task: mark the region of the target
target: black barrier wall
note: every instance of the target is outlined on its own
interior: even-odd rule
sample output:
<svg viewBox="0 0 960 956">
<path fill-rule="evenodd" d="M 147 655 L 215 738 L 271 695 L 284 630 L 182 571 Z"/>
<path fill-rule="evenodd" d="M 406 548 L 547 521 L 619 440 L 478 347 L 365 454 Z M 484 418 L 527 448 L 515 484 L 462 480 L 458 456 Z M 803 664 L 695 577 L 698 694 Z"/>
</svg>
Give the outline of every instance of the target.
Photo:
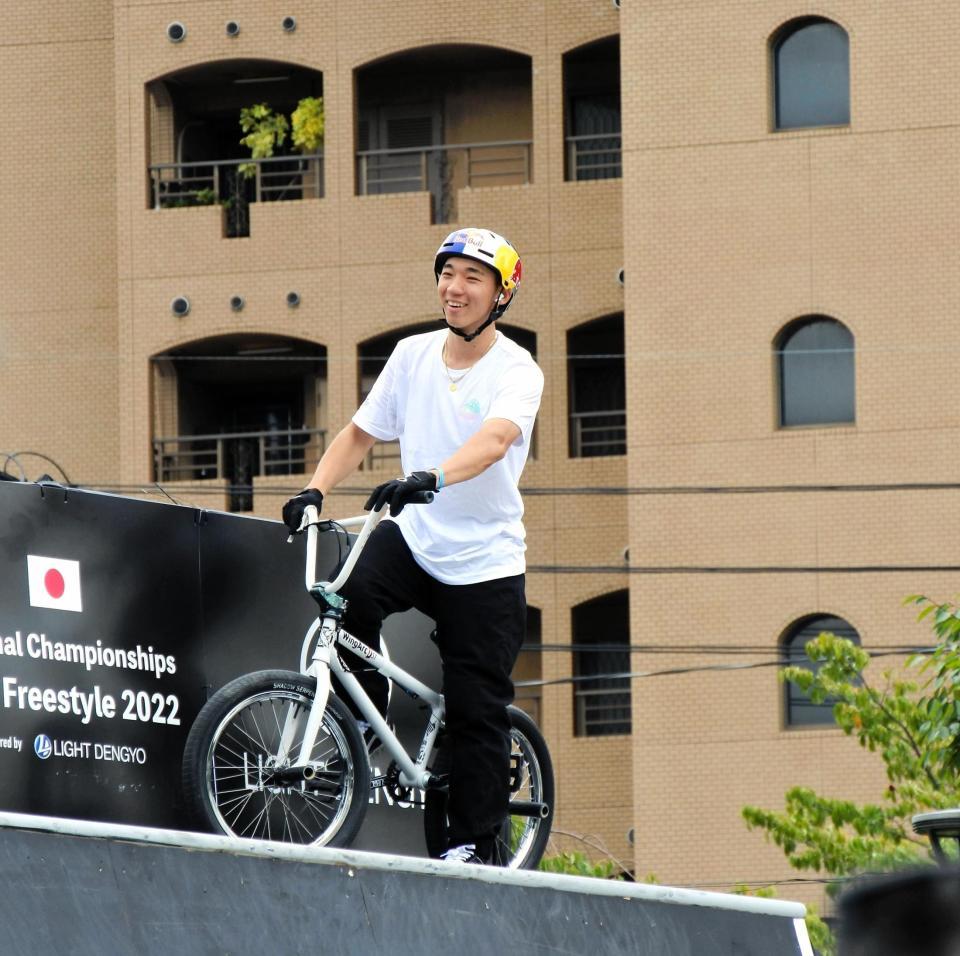
<svg viewBox="0 0 960 956">
<path fill-rule="evenodd" d="M 499 956 L 508 953 L 674 956 L 813 956 L 799 904 L 669 888 L 317 848 L 297 848 L 189 834 L 173 834 L 0 814 L 0 915 L 5 953 L 67 953 L 84 956 L 118 953 L 199 955 L 252 953 L 363 956 L 384 951 L 396 956 L 429 953 Z"/>
<path fill-rule="evenodd" d="M 192 721 L 208 695 L 237 675 L 266 667 L 298 668 L 303 637 L 315 616 L 315 606 L 304 590 L 304 538 L 288 545 L 281 523 L 55 486 L 1 482 L 0 497 L 0 809 L 170 828 L 187 828 L 179 788 L 181 754 Z M 416 854 L 423 854 L 421 811 L 394 805 L 379 794 L 356 845 Z M 394 659 L 429 682 L 438 678 L 427 619 L 414 615 L 395 618 L 386 632 Z M 419 713 L 403 699 L 390 705 L 403 737 Z M 332 536 L 321 536 L 318 564 L 324 573 L 336 563 L 337 549 Z"/>
</svg>

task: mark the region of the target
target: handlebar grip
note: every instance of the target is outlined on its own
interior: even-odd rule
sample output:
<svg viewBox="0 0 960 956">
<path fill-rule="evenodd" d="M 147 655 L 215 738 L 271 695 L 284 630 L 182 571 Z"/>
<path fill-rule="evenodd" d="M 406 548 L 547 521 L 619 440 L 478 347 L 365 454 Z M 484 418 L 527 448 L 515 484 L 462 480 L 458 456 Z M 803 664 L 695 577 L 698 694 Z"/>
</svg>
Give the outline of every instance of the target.
<svg viewBox="0 0 960 956">
<path fill-rule="evenodd" d="M 435 499 L 435 492 L 431 491 L 422 491 L 416 493 L 410 497 L 406 503 L 409 504 L 429 504 Z"/>
</svg>

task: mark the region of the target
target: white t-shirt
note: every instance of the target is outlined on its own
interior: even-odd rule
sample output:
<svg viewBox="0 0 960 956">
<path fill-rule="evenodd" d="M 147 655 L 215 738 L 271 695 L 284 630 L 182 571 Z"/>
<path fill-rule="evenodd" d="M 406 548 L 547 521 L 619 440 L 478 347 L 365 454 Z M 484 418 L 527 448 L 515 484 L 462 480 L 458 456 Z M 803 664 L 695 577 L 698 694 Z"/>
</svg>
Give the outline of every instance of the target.
<svg viewBox="0 0 960 956">
<path fill-rule="evenodd" d="M 475 478 L 442 488 L 430 505 L 407 505 L 396 520 L 417 563 L 439 581 L 451 584 L 478 583 L 525 572 L 523 507 L 518 484 L 528 453 L 533 426 L 542 393 L 543 375 L 530 353 L 500 333 L 491 349 L 464 374 L 455 370 L 450 374 L 459 382 L 453 392 L 441 357 L 447 329 L 402 338 L 352 421 L 367 433 L 383 441 L 400 440 L 403 473 L 436 468 L 471 437 L 486 420 L 502 418 L 517 424 L 521 433 L 504 457 Z"/>
</svg>

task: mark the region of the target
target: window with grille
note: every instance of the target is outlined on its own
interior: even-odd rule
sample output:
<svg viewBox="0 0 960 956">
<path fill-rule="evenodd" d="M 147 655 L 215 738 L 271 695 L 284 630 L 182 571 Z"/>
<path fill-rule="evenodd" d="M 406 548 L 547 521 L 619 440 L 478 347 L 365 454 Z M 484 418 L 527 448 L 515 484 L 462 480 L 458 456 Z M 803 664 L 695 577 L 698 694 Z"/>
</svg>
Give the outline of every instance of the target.
<svg viewBox="0 0 960 956">
<path fill-rule="evenodd" d="M 576 606 L 572 611 L 574 682 L 574 697 L 575 735 L 580 736 L 605 736 L 631 733 L 631 689 L 628 675 L 630 659 L 629 592 L 623 589 Z"/>
<path fill-rule="evenodd" d="M 576 326 L 567 333 L 569 424 L 569 457 L 595 457 L 627 454 L 626 406 L 626 385 L 624 351 L 624 321 L 622 312 Z"/>
</svg>

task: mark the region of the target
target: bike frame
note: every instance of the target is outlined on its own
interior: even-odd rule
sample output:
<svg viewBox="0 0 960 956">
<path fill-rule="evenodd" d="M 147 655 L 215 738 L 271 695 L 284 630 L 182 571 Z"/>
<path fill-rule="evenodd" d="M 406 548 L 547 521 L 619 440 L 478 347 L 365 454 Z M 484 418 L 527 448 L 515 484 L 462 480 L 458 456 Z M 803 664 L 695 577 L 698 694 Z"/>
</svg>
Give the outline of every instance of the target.
<svg viewBox="0 0 960 956">
<path fill-rule="evenodd" d="M 327 704 L 330 691 L 330 674 L 334 673 L 347 693 L 395 761 L 400 771 L 399 781 L 402 786 L 425 789 L 435 781 L 427 768 L 445 715 L 443 696 L 342 628 L 339 613 L 345 602 L 337 593 L 349 577 L 370 535 L 386 512 L 386 508 L 336 522 L 342 529 L 360 528 L 359 534 L 342 569 L 332 582 L 316 581 L 316 560 L 319 514 L 311 505 L 306 509 L 302 527 L 306 527 L 307 543 L 305 582 L 307 589 L 337 612 L 319 616 L 305 636 L 300 659 L 301 672 L 316 679 L 317 691 L 307 717 L 307 724 L 295 767 L 310 768 L 310 758 Z M 354 675 L 344 667 L 335 649 L 335 644 L 364 658 L 370 666 L 415 699 L 423 700 L 431 710 L 417 755 L 413 760 Z M 286 760 L 302 719 L 302 711 L 295 715 L 292 707 L 285 720 L 277 762 L 282 765 Z"/>
</svg>

